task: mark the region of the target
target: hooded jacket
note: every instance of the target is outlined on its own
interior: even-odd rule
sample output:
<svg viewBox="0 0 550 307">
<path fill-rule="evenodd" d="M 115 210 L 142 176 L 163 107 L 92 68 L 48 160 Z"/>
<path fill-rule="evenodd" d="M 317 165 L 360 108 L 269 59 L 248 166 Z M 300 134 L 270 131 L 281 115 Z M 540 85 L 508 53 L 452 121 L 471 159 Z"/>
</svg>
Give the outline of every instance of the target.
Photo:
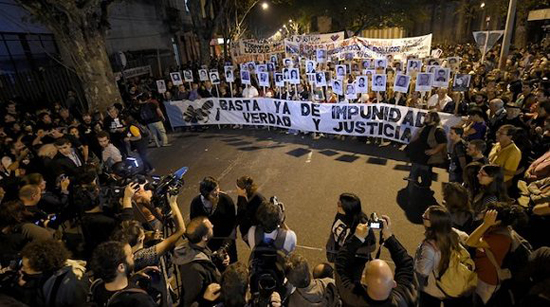
<svg viewBox="0 0 550 307">
<path fill-rule="evenodd" d="M 203 248 L 191 243 L 186 239 L 183 244 L 175 249 L 173 263 L 179 266 L 183 290 L 183 299 L 181 305 L 185 307 L 190 306 L 194 303 L 198 303 L 201 306 L 205 305 L 203 297 L 204 292 L 210 283 L 219 283 L 221 279 L 221 275 L 212 260 L 212 252 L 207 248 Z"/>
<path fill-rule="evenodd" d="M 301 307 L 328 306 L 333 305 L 334 302 L 338 300 L 335 287 L 334 280 L 330 278 L 325 278 L 321 279 L 314 279 L 311 284 L 307 287 L 303 288 L 296 288 L 292 293 L 289 298 L 288 307 Z M 331 290 L 328 289 L 330 283 L 333 287 L 334 285 L 332 299 L 330 303 L 328 301 L 328 296 L 332 296 L 326 292 Z"/>
</svg>

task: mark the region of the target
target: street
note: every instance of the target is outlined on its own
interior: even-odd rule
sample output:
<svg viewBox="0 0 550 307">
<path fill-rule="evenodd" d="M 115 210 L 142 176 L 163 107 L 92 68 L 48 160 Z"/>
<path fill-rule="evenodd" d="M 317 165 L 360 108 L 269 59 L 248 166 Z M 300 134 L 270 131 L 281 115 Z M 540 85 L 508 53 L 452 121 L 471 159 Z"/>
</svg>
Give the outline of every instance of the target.
<svg viewBox="0 0 550 307">
<path fill-rule="evenodd" d="M 441 203 L 441 178 L 447 179 L 446 171 L 434 168 L 438 180 L 433 183 L 434 197 L 430 194 L 410 197 L 403 192 L 407 182 L 403 180 L 409 170 L 404 153 L 391 146 L 381 147 L 370 145 L 348 137 L 344 140 L 322 138 L 314 141 L 310 135 L 288 135 L 281 131 L 248 129 L 236 130 L 211 128 L 203 132 L 184 132 L 170 135 L 174 146 L 152 150 L 151 156 L 159 175 L 164 175 L 183 166 L 189 167 L 179 201 L 184 217 L 188 220 L 189 205 L 193 197 L 199 194 L 199 181 L 206 176 L 213 176 L 219 180 L 221 189 L 236 200 L 235 180 L 240 176 L 249 175 L 257 182 L 260 192 L 267 198 L 274 195 L 285 204 L 287 225 L 296 232 L 298 240 L 298 252 L 306 256 L 311 265 L 326 261 L 324 249 L 335 214 L 339 194 L 345 192 L 355 193 L 361 198 L 363 210 L 368 216 L 372 212 L 390 217 L 394 234 L 412 255 L 422 238 L 421 214 L 426 207 L 435 202 L 434 198 Z M 248 259 L 249 249 L 242 241 L 238 240 L 239 260 Z M 383 252 L 381 258 L 389 260 L 388 254 Z"/>
</svg>

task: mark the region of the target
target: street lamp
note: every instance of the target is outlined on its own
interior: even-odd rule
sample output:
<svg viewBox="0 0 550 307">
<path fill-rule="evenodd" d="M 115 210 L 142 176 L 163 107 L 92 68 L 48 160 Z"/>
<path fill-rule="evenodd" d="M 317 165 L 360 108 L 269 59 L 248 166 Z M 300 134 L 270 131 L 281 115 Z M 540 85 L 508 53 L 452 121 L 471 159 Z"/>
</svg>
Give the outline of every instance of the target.
<svg viewBox="0 0 550 307">
<path fill-rule="evenodd" d="M 484 8 L 485 6 L 485 2 L 482 2 L 480 6 L 480 8 Z"/>
<path fill-rule="evenodd" d="M 263 2 L 261 5 L 261 6 L 263 10 L 267 10 L 269 7 L 268 3 L 267 2 Z"/>
</svg>

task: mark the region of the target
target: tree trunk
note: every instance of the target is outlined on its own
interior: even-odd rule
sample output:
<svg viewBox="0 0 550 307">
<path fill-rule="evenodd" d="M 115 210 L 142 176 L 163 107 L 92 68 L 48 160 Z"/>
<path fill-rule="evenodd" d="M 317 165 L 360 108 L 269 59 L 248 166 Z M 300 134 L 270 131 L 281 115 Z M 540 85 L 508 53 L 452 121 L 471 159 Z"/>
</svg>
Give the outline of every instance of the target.
<svg viewBox="0 0 550 307">
<path fill-rule="evenodd" d="M 467 24 L 466 21 L 466 10 L 467 4 L 468 6 L 467 0 L 462 0 L 458 7 L 460 9 L 458 15 L 458 19 L 457 23 L 458 23 L 456 31 L 456 41 L 460 43 L 463 43 L 464 41 L 466 29 L 465 29 Z"/>
<path fill-rule="evenodd" d="M 58 41 L 62 43 L 62 47 L 69 51 L 69 54 L 73 63 L 73 67 L 81 82 L 88 105 L 89 110 L 94 110 L 105 111 L 107 107 L 116 102 L 123 102 L 120 95 L 106 50 L 104 37 L 97 32 L 95 33 L 86 33 L 82 35 L 68 35 L 68 33 L 56 33 Z"/>
<path fill-rule="evenodd" d="M 200 36 L 199 37 L 199 42 L 200 60 L 201 64 L 205 65 L 209 65 L 211 56 L 210 49 L 210 45 L 211 39 L 205 39 L 204 37 Z"/>
</svg>

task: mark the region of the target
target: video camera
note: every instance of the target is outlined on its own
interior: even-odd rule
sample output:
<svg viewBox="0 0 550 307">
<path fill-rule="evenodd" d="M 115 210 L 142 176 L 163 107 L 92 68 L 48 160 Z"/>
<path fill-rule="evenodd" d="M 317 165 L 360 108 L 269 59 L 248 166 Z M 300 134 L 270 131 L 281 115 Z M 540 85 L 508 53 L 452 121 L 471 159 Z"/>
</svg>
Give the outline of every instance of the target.
<svg viewBox="0 0 550 307">
<path fill-rule="evenodd" d="M 184 184 L 183 175 L 188 171 L 188 167 L 182 167 L 174 172 L 172 174 L 160 177 L 158 176 L 153 176 L 153 181 L 145 185 L 143 189 L 149 190 L 153 192 L 153 196 L 152 203 L 155 207 L 159 207 L 167 212 L 170 210 L 167 201 L 168 201 L 167 196 L 175 196 L 179 194 L 180 190 Z"/>
</svg>

